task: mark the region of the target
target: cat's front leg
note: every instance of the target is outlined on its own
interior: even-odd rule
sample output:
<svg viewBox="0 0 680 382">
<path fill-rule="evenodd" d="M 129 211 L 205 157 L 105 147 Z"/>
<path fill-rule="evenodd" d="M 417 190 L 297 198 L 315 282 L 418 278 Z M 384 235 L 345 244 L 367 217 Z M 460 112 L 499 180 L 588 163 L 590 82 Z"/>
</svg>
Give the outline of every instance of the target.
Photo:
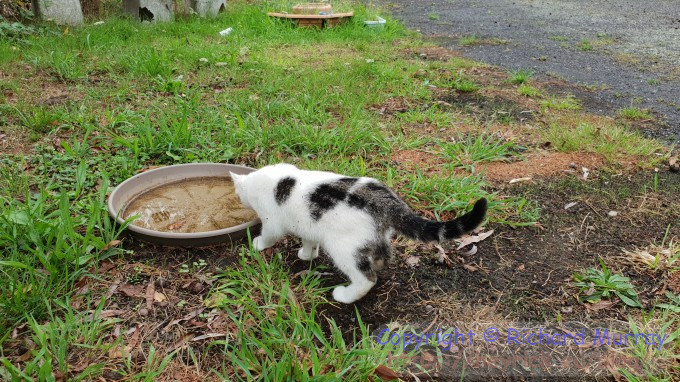
<svg viewBox="0 0 680 382">
<path fill-rule="evenodd" d="M 306 261 L 310 261 L 318 257 L 319 253 L 319 244 L 313 241 L 303 240 L 303 246 L 299 249 L 298 253 L 298 257 L 302 260 Z"/>
<path fill-rule="evenodd" d="M 260 235 L 254 238 L 252 243 L 254 248 L 258 251 L 262 251 L 274 245 L 276 242 L 282 235 L 273 229 L 271 224 L 267 224 L 263 223 Z"/>
</svg>

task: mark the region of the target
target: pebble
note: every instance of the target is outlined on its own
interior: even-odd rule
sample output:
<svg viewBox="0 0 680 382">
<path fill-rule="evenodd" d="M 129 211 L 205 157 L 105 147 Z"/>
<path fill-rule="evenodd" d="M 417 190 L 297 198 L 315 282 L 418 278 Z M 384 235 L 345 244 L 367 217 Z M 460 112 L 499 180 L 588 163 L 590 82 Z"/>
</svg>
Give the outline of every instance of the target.
<svg viewBox="0 0 680 382">
<path fill-rule="evenodd" d="M 618 215 L 618 211 L 612 210 L 608 212 L 608 216 L 612 217 L 616 217 Z"/>
<path fill-rule="evenodd" d="M 434 307 L 433 306 L 428 304 L 425 308 L 426 308 L 426 310 L 428 313 L 433 311 L 434 309 Z"/>
<path fill-rule="evenodd" d="M 138 312 L 140 316 L 144 316 L 148 315 L 149 312 L 147 308 L 141 308 Z"/>
<path fill-rule="evenodd" d="M 209 61 L 208 59 L 203 57 L 204 58 L 200 58 L 199 61 L 199 62 L 204 63 L 210 62 Z"/>
</svg>

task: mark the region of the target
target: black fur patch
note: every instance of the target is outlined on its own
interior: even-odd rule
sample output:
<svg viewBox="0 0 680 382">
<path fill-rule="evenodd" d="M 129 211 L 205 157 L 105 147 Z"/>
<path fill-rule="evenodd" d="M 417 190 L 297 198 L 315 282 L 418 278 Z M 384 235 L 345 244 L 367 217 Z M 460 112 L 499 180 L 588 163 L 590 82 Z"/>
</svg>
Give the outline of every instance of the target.
<svg viewBox="0 0 680 382">
<path fill-rule="evenodd" d="M 351 206 L 360 209 L 366 208 L 365 207 L 367 203 L 365 199 L 355 194 L 349 194 L 347 199 L 347 203 Z"/>
<path fill-rule="evenodd" d="M 310 196 L 310 207 L 312 216 L 314 220 L 319 220 L 324 213 L 333 208 L 340 202 L 344 200 L 347 194 L 345 189 L 343 189 L 333 184 L 322 184 L 315 189 Z"/>
<path fill-rule="evenodd" d="M 275 198 L 276 202 L 280 205 L 286 202 L 290 195 L 292 190 L 296 183 L 296 179 L 289 177 L 285 177 L 279 181 L 276 187 L 275 192 Z"/>
</svg>

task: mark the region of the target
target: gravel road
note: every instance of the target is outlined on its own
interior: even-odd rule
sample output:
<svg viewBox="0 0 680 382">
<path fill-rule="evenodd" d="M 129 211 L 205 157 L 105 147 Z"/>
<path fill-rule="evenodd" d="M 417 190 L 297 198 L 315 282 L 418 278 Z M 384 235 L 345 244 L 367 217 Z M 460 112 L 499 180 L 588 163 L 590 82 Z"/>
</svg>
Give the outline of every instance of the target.
<svg viewBox="0 0 680 382">
<path fill-rule="evenodd" d="M 651 110 L 664 127 L 644 131 L 649 135 L 680 144 L 680 1 L 676 0 L 456 0 L 390 0 L 388 6 L 393 15 L 424 35 L 434 37 L 441 45 L 462 50 L 465 56 L 512 70 L 528 68 L 541 77 L 557 77 L 578 85 L 576 95 L 584 99 L 584 106 L 588 111 L 614 116 L 619 109 L 632 106 Z M 460 37 L 477 36 L 478 42 L 468 46 L 459 46 Z"/>
</svg>

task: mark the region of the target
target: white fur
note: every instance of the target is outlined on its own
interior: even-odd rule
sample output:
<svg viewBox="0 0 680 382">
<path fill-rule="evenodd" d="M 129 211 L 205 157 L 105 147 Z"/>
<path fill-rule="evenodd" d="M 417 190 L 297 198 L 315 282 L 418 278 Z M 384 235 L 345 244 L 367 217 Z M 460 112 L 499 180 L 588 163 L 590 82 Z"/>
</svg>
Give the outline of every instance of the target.
<svg viewBox="0 0 680 382">
<path fill-rule="evenodd" d="M 253 239 L 253 247 L 259 251 L 271 247 L 279 239 L 288 233 L 302 238 L 303 244 L 298 253 L 299 259 L 312 260 L 318 256 L 319 246 L 323 247 L 338 268 L 349 277 L 351 283 L 347 286 L 337 286 L 333 292 L 334 300 L 344 303 L 351 303 L 364 296 L 375 283 L 369 280 L 357 267 L 355 255 L 360 247 L 376 236 L 376 229 L 372 217 L 364 211 L 341 204 L 323 214 L 318 221 L 312 219 L 307 197 L 319 184 L 345 177 L 341 175 L 328 172 L 301 170 L 290 164 L 279 164 L 265 167 L 247 175 L 232 174 L 237 194 L 244 205 L 255 210 L 262 222 L 261 235 Z M 296 182 L 288 199 L 280 207 L 275 200 L 274 192 L 279 180 L 287 176 L 294 178 Z M 354 186 L 367 182 L 371 178 L 361 178 Z"/>
</svg>

